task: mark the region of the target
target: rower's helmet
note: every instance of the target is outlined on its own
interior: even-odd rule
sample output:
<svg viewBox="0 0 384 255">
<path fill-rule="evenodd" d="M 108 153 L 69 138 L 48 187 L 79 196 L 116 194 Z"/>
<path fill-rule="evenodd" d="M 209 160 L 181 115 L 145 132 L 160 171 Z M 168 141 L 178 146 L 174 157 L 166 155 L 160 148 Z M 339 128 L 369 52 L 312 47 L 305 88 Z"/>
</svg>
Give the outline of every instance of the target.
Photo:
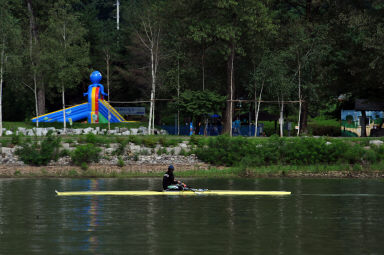
<svg viewBox="0 0 384 255">
<path fill-rule="evenodd" d="M 174 166 L 173 165 L 169 165 L 168 169 L 169 171 L 173 171 L 174 170 Z"/>
</svg>

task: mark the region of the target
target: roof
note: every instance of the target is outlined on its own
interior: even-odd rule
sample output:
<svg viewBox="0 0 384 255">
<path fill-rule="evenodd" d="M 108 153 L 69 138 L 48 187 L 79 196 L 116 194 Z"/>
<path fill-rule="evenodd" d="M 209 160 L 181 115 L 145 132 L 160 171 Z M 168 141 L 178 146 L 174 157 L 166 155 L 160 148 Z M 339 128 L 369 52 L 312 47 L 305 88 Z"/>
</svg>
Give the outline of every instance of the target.
<svg viewBox="0 0 384 255">
<path fill-rule="evenodd" d="M 384 111 L 384 101 L 372 101 L 365 99 L 356 99 L 355 102 L 355 110 L 360 111 Z"/>
</svg>

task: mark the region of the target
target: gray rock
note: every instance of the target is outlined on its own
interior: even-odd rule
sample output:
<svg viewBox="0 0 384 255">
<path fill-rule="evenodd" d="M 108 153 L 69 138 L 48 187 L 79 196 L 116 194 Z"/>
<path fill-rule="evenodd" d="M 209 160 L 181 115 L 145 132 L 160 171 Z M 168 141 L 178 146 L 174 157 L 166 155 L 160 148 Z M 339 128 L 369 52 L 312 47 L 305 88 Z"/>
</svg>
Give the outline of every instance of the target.
<svg viewBox="0 0 384 255">
<path fill-rule="evenodd" d="M 181 147 L 177 146 L 179 147 L 175 147 L 174 150 L 174 155 L 179 155 L 181 151 Z"/>
<path fill-rule="evenodd" d="M 73 133 L 77 135 L 83 134 L 81 133 L 83 132 L 82 129 L 73 129 Z"/>
<path fill-rule="evenodd" d="M 104 152 L 106 154 L 110 154 L 108 155 L 114 154 L 112 153 L 116 150 L 113 148 L 106 148 Z"/>
<path fill-rule="evenodd" d="M 368 143 L 378 146 L 381 146 L 384 142 L 380 140 L 372 140 Z"/>
<path fill-rule="evenodd" d="M 180 143 L 179 146 L 180 147 L 184 149 L 188 147 L 188 145 L 187 144 L 183 142 L 184 143 Z"/>
<path fill-rule="evenodd" d="M 13 132 L 9 130 L 7 130 L 6 132 L 5 130 L 5 135 L 13 135 Z"/>
<path fill-rule="evenodd" d="M 118 143 L 111 143 L 110 146 L 110 148 L 115 149 L 116 149 L 120 146 L 119 145 Z"/>
<path fill-rule="evenodd" d="M 2 147 L 1 149 L 2 153 L 3 154 L 7 155 L 11 155 L 15 152 L 15 148 Z"/>
<path fill-rule="evenodd" d="M 328 141 L 324 144 L 329 145 L 333 144 L 332 143 Z"/>
<path fill-rule="evenodd" d="M 132 135 L 137 135 L 138 131 L 139 130 L 135 128 L 131 128 L 133 129 L 130 129 Z"/>
</svg>

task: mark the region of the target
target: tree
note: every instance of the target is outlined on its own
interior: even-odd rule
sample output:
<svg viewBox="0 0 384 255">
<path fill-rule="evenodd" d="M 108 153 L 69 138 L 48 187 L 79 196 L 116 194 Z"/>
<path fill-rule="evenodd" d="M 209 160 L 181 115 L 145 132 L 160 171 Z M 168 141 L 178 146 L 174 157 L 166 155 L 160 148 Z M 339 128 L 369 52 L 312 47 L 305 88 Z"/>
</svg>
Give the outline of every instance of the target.
<svg viewBox="0 0 384 255">
<path fill-rule="evenodd" d="M 154 130 L 156 88 L 158 80 L 158 71 L 160 55 L 161 26 L 161 22 L 159 21 L 158 6 L 150 1 L 144 1 L 141 3 L 133 3 L 131 6 L 132 9 L 130 13 L 131 22 L 132 22 L 131 26 L 135 36 L 140 42 L 142 46 L 145 50 L 148 58 L 151 81 L 150 104 L 148 126 L 148 134 L 153 134 Z"/>
<path fill-rule="evenodd" d="M 13 15 L 10 11 L 13 3 L 9 0 L 0 0 L 0 136 L 2 136 L 3 124 L 2 126 L 3 116 L 3 109 L 2 105 L 3 99 L 3 85 L 8 70 L 7 69 L 9 62 L 14 63 L 17 61 L 18 48 L 21 44 L 21 31 L 20 27 L 19 22 Z"/>
<path fill-rule="evenodd" d="M 173 97 L 176 102 L 176 106 L 181 112 L 186 113 L 191 115 L 193 120 L 195 120 L 195 125 L 197 133 L 199 128 L 200 127 L 199 123 L 205 118 L 212 114 L 215 114 L 221 111 L 221 109 L 225 101 L 225 97 L 221 96 L 216 93 L 212 91 L 207 90 L 201 91 L 195 91 L 187 90 L 181 93 L 179 97 Z"/>
<path fill-rule="evenodd" d="M 50 68 L 56 71 L 48 73 L 46 78 L 50 88 L 56 89 L 61 92 L 62 100 L 64 133 L 66 128 L 66 121 L 65 90 L 76 86 L 82 78 L 83 72 L 88 70 L 87 66 L 89 62 L 88 51 L 88 45 L 84 39 L 85 31 L 78 19 L 78 15 L 74 11 L 71 4 L 68 1 L 60 0 L 55 3 L 49 13 L 48 25 L 46 31 L 41 35 L 43 50 L 41 59 L 44 64 L 46 69 Z"/>
<path fill-rule="evenodd" d="M 226 85 L 227 103 L 225 113 L 224 133 L 232 134 L 232 129 L 233 100 L 236 89 L 235 82 L 235 58 L 238 53 L 244 55 L 244 47 L 242 39 L 245 35 L 259 33 L 260 31 L 272 29 L 272 21 L 266 5 L 263 1 L 255 1 L 247 0 L 241 1 L 225 0 L 207 1 L 192 1 L 194 5 L 191 9 L 196 9 L 201 10 L 195 15 L 195 20 L 192 25 L 195 40 L 199 40 L 200 42 L 211 41 L 215 42 L 215 46 L 219 52 L 221 52 L 226 61 L 227 87 Z"/>
</svg>

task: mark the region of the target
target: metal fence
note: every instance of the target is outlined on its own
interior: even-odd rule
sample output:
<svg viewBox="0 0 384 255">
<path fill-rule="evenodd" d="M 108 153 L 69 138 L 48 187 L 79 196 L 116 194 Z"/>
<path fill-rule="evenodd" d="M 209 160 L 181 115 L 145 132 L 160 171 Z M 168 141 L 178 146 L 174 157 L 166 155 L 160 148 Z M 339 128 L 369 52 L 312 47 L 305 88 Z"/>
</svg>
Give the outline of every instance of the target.
<svg viewBox="0 0 384 255">
<path fill-rule="evenodd" d="M 232 135 L 235 136 L 254 136 L 255 132 L 255 127 L 256 126 L 253 125 L 249 126 L 240 126 L 240 128 L 232 128 Z M 210 136 L 216 136 L 221 134 L 222 132 L 223 127 L 221 126 L 208 126 L 207 131 L 207 135 Z M 191 130 L 189 125 L 183 125 L 185 126 L 180 126 L 179 136 L 180 135 L 184 136 L 188 136 L 191 134 Z M 177 135 L 177 126 L 172 126 L 164 125 L 160 127 L 165 130 L 171 135 Z M 259 125 L 257 129 L 257 136 L 261 136 L 259 135 L 263 133 L 263 126 Z M 198 135 L 204 135 L 204 127 L 202 126 L 199 131 Z M 195 131 L 194 127 L 193 129 L 193 133 Z"/>
</svg>

